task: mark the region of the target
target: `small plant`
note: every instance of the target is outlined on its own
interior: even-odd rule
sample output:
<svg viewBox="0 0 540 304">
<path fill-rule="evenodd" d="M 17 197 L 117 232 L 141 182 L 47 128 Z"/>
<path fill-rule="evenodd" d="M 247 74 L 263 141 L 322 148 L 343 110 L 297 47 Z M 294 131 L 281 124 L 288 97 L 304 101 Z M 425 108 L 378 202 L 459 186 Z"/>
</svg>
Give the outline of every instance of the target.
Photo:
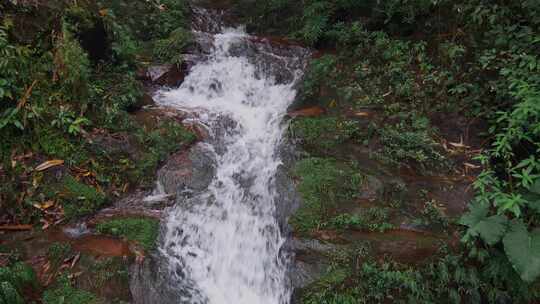
<svg viewBox="0 0 540 304">
<path fill-rule="evenodd" d="M 91 293 L 74 287 L 73 286 L 69 278 L 65 275 L 62 275 L 57 281 L 52 288 L 46 290 L 43 295 L 43 304 L 65 304 L 69 303 L 86 304 L 99 304 L 103 303 L 98 297 Z"/>
<path fill-rule="evenodd" d="M 47 256 L 53 267 L 60 267 L 63 261 L 71 254 L 72 254 L 72 249 L 70 245 L 66 243 L 53 243 L 48 249 L 48 251 Z"/>
<path fill-rule="evenodd" d="M 305 147 L 315 151 L 320 150 L 326 152 L 349 140 L 354 138 L 358 135 L 360 131 L 356 123 L 350 120 L 344 120 L 333 117 L 324 117 L 320 118 L 302 118 L 293 120 L 291 127 L 294 136 L 299 138 Z"/>
<path fill-rule="evenodd" d="M 423 207 L 420 212 L 420 218 L 415 219 L 414 223 L 418 225 L 427 226 L 434 225 L 442 228 L 443 229 L 447 229 L 449 225 L 449 219 L 441 208 L 436 201 L 431 200 L 424 203 Z"/>
<path fill-rule="evenodd" d="M 441 149 L 428 130 L 428 125 L 425 119 L 421 119 L 415 121 L 411 127 L 402 122 L 394 126 L 388 126 L 379 130 L 381 144 L 383 145 L 380 153 L 380 157 L 387 162 L 400 166 L 411 165 L 419 165 L 423 171 L 428 171 L 434 169 L 443 169 L 448 167 L 448 162 L 445 156 L 442 154 Z"/>
<path fill-rule="evenodd" d="M 383 232 L 395 227 L 392 224 L 388 223 L 389 217 L 389 208 L 384 208 L 374 207 L 366 210 L 361 214 L 341 214 L 330 219 L 325 225 L 326 227 L 339 230 L 352 229 Z"/>
</svg>

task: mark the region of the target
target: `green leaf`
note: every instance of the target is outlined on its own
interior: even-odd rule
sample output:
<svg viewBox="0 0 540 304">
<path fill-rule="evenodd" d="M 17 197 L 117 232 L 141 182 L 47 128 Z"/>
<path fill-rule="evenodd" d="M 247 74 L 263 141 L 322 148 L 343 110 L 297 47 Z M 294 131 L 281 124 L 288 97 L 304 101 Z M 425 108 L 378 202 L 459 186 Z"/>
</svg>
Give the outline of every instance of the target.
<svg viewBox="0 0 540 304">
<path fill-rule="evenodd" d="M 484 204 L 478 203 L 474 203 L 469 206 L 469 211 L 462 216 L 459 221 L 460 224 L 465 226 L 472 227 L 476 225 L 477 223 L 486 218 L 489 210 L 488 208 L 489 207 Z"/>
<path fill-rule="evenodd" d="M 507 255 L 514 268 L 525 282 L 532 282 L 540 276 L 540 232 L 536 231 L 536 232 L 529 233 L 525 224 L 520 221 L 514 220 L 511 225 L 509 231 L 503 239 L 504 248 Z"/>
</svg>

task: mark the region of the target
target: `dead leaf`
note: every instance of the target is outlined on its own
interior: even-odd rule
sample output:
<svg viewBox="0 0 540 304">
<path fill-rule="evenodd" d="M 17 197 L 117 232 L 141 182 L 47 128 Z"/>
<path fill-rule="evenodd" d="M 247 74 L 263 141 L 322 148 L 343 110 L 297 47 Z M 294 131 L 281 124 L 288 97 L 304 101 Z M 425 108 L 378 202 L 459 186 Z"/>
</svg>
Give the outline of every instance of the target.
<svg viewBox="0 0 540 304">
<path fill-rule="evenodd" d="M 470 146 L 465 145 L 461 142 L 459 143 L 449 142 L 449 145 L 454 146 L 452 147 L 466 149 L 470 148 Z"/>
<path fill-rule="evenodd" d="M 43 171 L 49 168 L 57 166 L 64 164 L 64 160 L 50 160 L 41 164 L 34 169 L 37 171 Z"/>
<path fill-rule="evenodd" d="M 367 112 L 358 112 L 354 113 L 355 116 L 362 117 L 368 117 L 369 115 L 369 113 Z"/>
<path fill-rule="evenodd" d="M 37 203 L 33 205 L 36 208 L 41 210 L 45 210 L 50 208 L 55 205 L 54 201 L 50 200 L 42 203 Z"/>
<path fill-rule="evenodd" d="M 468 168 L 474 169 L 478 169 L 482 167 L 480 166 L 469 163 L 464 163 L 464 166 Z"/>
<path fill-rule="evenodd" d="M 71 263 L 71 264 L 70 268 L 72 269 L 79 260 L 81 256 L 81 255 L 80 251 L 73 259 Z"/>
<path fill-rule="evenodd" d="M 31 225 L 2 225 L 4 226 L 0 226 L 0 230 L 13 231 L 31 230 L 33 226 Z"/>
</svg>

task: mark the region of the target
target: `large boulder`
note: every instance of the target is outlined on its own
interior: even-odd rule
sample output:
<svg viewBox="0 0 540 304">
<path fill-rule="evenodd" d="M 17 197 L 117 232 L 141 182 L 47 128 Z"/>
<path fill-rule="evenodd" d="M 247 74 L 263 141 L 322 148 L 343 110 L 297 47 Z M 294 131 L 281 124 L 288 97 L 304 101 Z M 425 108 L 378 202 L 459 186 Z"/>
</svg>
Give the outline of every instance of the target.
<svg viewBox="0 0 540 304">
<path fill-rule="evenodd" d="M 182 151 L 177 154 L 170 157 L 166 163 L 158 172 L 158 181 L 163 187 L 164 192 L 170 194 L 176 194 L 185 190 L 189 190 L 197 192 L 205 190 L 211 182 L 215 174 L 215 167 L 214 160 L 206 150 L 201 145 L 197 145 L 186 151 Z"/>
</svg>

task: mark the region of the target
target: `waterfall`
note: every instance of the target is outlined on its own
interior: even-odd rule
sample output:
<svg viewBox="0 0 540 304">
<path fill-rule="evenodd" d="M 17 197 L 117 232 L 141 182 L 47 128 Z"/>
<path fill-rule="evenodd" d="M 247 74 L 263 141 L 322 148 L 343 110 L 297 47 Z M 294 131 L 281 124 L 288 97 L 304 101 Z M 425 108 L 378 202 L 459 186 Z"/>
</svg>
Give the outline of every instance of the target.
<svg viewBox="0 0 540 304">
<path fill-rule="evenodd" d="M 284 304 L 289 302 L 292 290 L 286 274 L 289 261 L 280 251 L 285 241 L 276 218 L 276 194 L 275 177 L 278 167 L 281 163 L 278 148 L 286 127 L 283 121 L 287 108 L 295 97 L 294 85 L 300 74 L 298 58 L 271 53 L 266 50 L 258 50 L 274 60 L 270 64 L 259 59 L 252 51 L 251 37 L 241 29 L 224 29 L 219 33 L 213 35 L 213 47 L 206 59 L 194 65 L 182 85 L 176 89 L 163 89 L 155 96 L 159 105 L 181 109 L 190 113 L 191 119 L 207 128 L 209 137 L 199 144 L 215 159 L 216 174 L 209 187 L 201 193 L 187 194 L 169 213 L 166 223 L 166 232 L 161 250 L 166 256 L 171 272 L 181 288 L 189 291 L 184 299 L 178 299 L 178 303 L 239 304 Z M 277 68 L 286 71 L 293 77 L 280 82 L 271 72 Z"/>
</svg>

